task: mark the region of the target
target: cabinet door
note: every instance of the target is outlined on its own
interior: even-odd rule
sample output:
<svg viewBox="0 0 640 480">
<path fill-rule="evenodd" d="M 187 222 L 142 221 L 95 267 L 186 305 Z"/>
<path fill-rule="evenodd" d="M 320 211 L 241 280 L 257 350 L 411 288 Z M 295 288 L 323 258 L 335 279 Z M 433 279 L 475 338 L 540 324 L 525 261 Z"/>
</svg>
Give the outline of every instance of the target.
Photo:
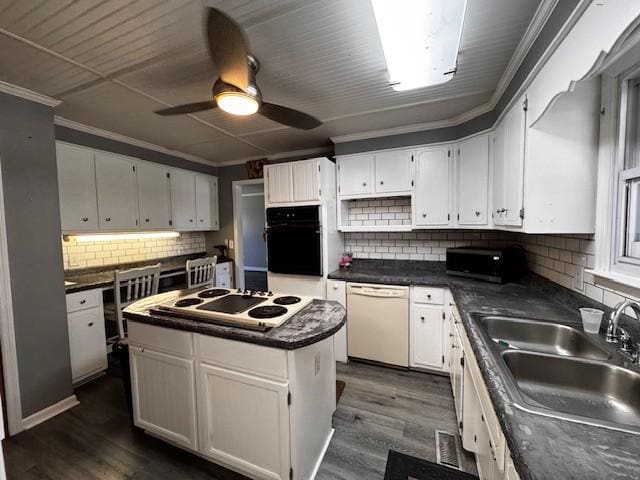
<svg viewBox="0 0 640 480">
<path fill-rule="evenodd" d="M 195 173 L 183 170 L 172 170 L 170 176 L 171 203 L 172 211 L 172 223 L 175 230 L 192 230 L 196 229 L 196 204 Z"/>
<path fill-rule="evenodd" d="M 326 299 L 330 301 L 336 301 L 346 308 L 346 282 L 334 280 L 327 280 L 327 286 Z M 334 349 L 336 361 L 347 362 L 347 325 L 345 324 L 334 336 Z"/>
<path fill-rule="evenodd" d="M 75 382 L 83 378 L 101 371 L 107 368 L 107 359 L 106 342 L 103 309 L 99 307 L 75 312 L 68 314 L 68 321 L 72 380 Z"/>
<path fill-rule="evenodd" d="M 211 183 L 208 175 L 196 174 L 195 177 L 196 205 L 196 212 L 197 224 L 196 228 L 201 229 L 207 229 L 211 228 L 212 220 L 212 215 L 211 210 L 212 200 Z"/>
<path fill-rule="evenodd" d="M 240 467 L 253 478 L 289 478 L 290 460 L 289 408 L 287 398 L 289 390 L 288 384 L 261 378 L 201 363 L 198 367 L 198 393 L 201 434 L 201 453 L 209 458 Z"/>
<path fill-rule="evenodd" d="M 505 155 L 506 133 L 506 129 L 504 119 L 497 128 L 492 136 L 493 178 L 493 198 L 492 207 L 493 223 L 496 225 L 505 225 L 505 175 L 506 159 Z"/>
<path fill-rule="evenodd" d="M 292 165 L 293 187 L 293 201 L 298 202 L 320 201 L 320 163 L 316 160 L 307 161 L 293 162 Z"/>
<path fill-rule="evenodd" d="M 442 146 L 417 151 L 417 168 L 414 209 L 415 224 L 419 226 L 450 226 L 449 195 L 450 164 L 449 162 L 451 151 L 449 146 Z"/>
<path fill-rule="evenodd" d="M 130 349 L 131 375 L 134 421 L 137 426 L 177 444 L 197 450 L 197 428 L 194 361 L 131 345 Z"/>
<path fill-rule="evenodd" d="M 515 226 L 522 226 L 522 221 L 520 211 L 523 206 L 523 201 L 525 137 L 525 118 L 526 114 L 523 105 L 517 103 L 506 116 L 504 120 L 506 130 L 505 151 L 505 224 Z"/>
<path fill-rule="evenodd" d="M 211 230 L 219 230 L 219 197 L 218 182 L 218 178 L 214 176 L 210 176 L 209 179 L 210 184 L 211 200 Z"/>
<path fill-rule="evenodd" d="M 87 231 L 98 231 L 98 216 L 94 156 L 94 151 L 87 149 L 58 143 L 56 147 L 61 222 L 62 232 Z"/>
<path fill-rule="evenodd" d="M 393 151 L 380 153 L 375 155 L 375 189 L 376 193 L 393 193 L 410 192 L 412 189 L 413 156 L 411 151 Z"/>
<path fill-rule="evenodd" d="M 504 480 L 521 480 L 516 470 L 510 453 L 506 450 L 505 461 L 505 465 Z"/>
<path fill-rule="evenodd" d="M 412 313 L 411 348 L 411 362 L 412 366 L 442 370 L 444 366 L 443 337 L 444 311 L 443 306 L 427 305 L 414 305 Z"/>
<path fill-rule="evenodd" d="M 453 332 L 454 336 L 453 338 L 454 344 L 452 356 L 451 376 L 453 381 L 451 381 L 454 400 L 454 404 L 456 412 L 456 416 L 459 420 L 463 418 L 463 398 L 465 390 L 464 379 L 464 354 L 462 346 L 462 342 L 456 325 L 454 325 Z"/>
<path fill-rule="evenodd" d="M 365 155 L 338 159 L 338 186 L 340 195 L 363 195 L 373 193 L 374 171 L 374 157 L 371 155 Z"/>
<path fill-rule="evenodd" d="M 278 203 L 287 203 L 293 201 L 293 189 L 292 166 L 291 162 L 266 166 L 266 187 L 267 203 L 271 204 Z"/>
<path fill-rule="evenodd" d="M 126 157 L 96 151 L 95 156 L 96 177 L 99 220 L 99 226 L 101 230 L 116 231 L 137 230 L 138 226 L 137 184 L 134 161 Z"/>
<path fill-rule="evenodd" d="M 455 167 L 456 177 L 457 223 L 461 225 L 486 225 L 488 221 L 488 196 L 489 164 L 488 135 L 480 135 L 458 143 Z"/>
<path fill-rule="evenodd" d="M 170 209 L 169 170 L 155 165 L 140 162 L 137 166 L 137 175 L 138 197 L 140 224 L 141 229 L 166 229 L 171 228 Z"/>
</svg>

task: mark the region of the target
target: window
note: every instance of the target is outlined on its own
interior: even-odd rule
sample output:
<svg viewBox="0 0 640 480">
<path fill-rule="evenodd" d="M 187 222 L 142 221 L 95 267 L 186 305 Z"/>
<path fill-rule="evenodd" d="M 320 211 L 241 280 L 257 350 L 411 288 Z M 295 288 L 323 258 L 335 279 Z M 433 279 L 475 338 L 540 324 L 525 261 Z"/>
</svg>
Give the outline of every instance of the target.
<svg viewBox="0 0 640 480">
<path fill-rule="evenodd" d="M 625 274 L 640 275 L 640 75 L 624 78 L 620 85 L 620 121 L 617 176 L 617 186 L 616 190 L 617 202 L 616 228 L 614 228 L 615 238 L 614 242 L 613 269 Z"/>
</svg>

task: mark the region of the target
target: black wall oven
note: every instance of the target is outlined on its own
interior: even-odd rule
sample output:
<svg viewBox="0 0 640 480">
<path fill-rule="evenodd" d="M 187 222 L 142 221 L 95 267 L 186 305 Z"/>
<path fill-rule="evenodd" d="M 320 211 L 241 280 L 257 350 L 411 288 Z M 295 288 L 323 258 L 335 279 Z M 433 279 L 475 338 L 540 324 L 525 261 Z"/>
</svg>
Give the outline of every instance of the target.
<svg viewBox="0 0 640 480">
<path fill-rule="evenodd" d="M 319 206 L 301 206 L 299 207 L 284 207 L 268 208 L 266 214 L 266 229 L 268 270 L 273 273 L 315 276 L 322 276 L 322 235 Z"/>
</svg>

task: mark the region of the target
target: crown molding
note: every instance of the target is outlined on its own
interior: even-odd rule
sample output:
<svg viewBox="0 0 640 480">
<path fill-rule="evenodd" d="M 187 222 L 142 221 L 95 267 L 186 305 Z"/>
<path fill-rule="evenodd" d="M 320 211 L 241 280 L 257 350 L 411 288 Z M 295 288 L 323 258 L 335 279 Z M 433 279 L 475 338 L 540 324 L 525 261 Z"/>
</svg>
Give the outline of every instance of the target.
<svg viewBox="0 0 640 480">
<path fill-rule="evenodd" d="M 217 166 L 218 163 L 204 159 L 204 158 L 164 147 L 141 140 L 94 127 L 64 118 L 56 115 L 54 118 L 54 124 L 60 126 L 80 131 L 105 138 L 123 143 L 174 156 L 198 163 L 210 166 Z"/>
<path fill-rule="evenodd" d="M 330 137 L 331 141 L 335 144 L 387 136 L 404 134 L 457 126 L 490 111 L 495 107 L 489 101 L 457 116 L 442 120 L 385 129 L 351 134 L 339 136 Z"/>
<path fill-rule="evenodd" d="M 246 163 L 248 161 L 264 159 L 268 161 L 280 160 L 288 158 L 314 155 L 318 155 L 320 156 L 329 154 L 333 155 L 333 147 L 328 146 L 326 147 L 318 147 L 293 151 L 283 152 L 275 154 L 258 156 L 244 157 L 240 159 L 225 161 L 217 163 L 217 166 L 221 167 L 237 165 Z"/>
<path fill-rule="evenodd" d="M 51 107 L 57 107 L 62 101 L 33 91 L 22 87 L 5 82 L 0 81 L 0 92 L 25 99 Z"/>
</svg>

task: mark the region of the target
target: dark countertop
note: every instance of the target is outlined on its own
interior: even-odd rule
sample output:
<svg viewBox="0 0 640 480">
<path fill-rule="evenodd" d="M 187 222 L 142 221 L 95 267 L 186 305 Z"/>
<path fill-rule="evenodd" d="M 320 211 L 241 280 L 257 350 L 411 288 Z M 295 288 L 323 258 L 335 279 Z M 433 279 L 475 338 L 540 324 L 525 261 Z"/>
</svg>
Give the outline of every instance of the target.
<svg viewBox="0 0 640 480">
<path fill-rule="evenodd" d="M 194 254 L 184 255 L 130 263 L 83 269 L 65 271 L 65 281 L 71 281 L 75 284 L 65 286 L 65 293 L 72 293 L 97 288 L 113 288 L 114 273 L 116 269 L 122 270 L 153 265 L 157 263 L 161 263 L 161 274 L 168 274 L 183 271 L 185 270 L 185 264 L 187 260 L 199 258 L 206 256 L 206 251 Z M 231 261 L 229 258 L 219 258 L 217 263 L 223 263 Z"/>
<path fill-rule="evenodd" d="M 599 308 L 607 311 L 611 309 L 535 275 L 528 275 L 518 283 L 500 285 L 447 276 L 441 261 L 424 266 L 428 262 L 358 260 L 347 270 L 339 270 L 330 274 L 329 278 L 355 282 L 439 286 L 450 289 L 502 427 L 517 470 L 522 480 L 535 479 L 640 479 L 640 436 L 604 428 L 528 413 L 516 407 L 507 395 L 504 381 L 492 354 L 481 333 L 480 326 L 472 313 L 523 316 L 552 320 L 581 325 L 578 308 L 584 306 Z M 620 323 L 629 326 L 637 334 L 637 323 L 624 321 Z"/>
<path fill-rule="evenodd" d="M 333 335 L 344 325 L 346 318 L 346 311 L 339 303 L 330 301 L 314 300 L 282 325 L 265 332 L 244 329 L 236 327 L 225 326 L 191 320 L 165 316 L 149 312 L 152 306 L 175 299 L 194 290 L 176 290 L 146 298 L 127 307 L 123 312 L 126 319 L 173 329 L 183 330 L 286 350 L 293 350 L 316 343 Z"/>
</svg>

